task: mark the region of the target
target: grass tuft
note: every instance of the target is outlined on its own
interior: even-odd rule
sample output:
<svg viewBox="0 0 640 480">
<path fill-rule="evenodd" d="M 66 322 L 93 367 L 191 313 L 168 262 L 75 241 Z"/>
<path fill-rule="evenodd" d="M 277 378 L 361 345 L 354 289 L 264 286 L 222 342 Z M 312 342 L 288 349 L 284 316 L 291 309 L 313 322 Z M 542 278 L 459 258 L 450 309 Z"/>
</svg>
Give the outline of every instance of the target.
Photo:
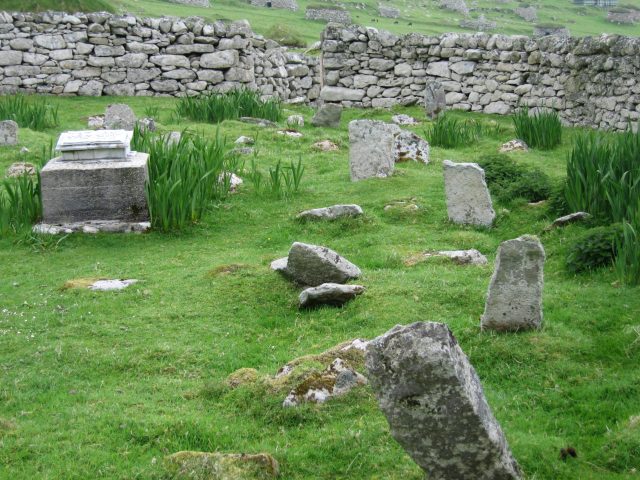
<svg viewBox="0 0 640 480">
<path fill-rule="evenodd" d="M 16 95 L 0 98 L 0 120 L 14 120 L 20 127 L 40 131 L 58 126 L 59 122 L 58 107 L 51 106 L 44 98 L 28 97 L 21 95 Z"/>
<path fill-rule="evenodd" d="M 544 150 L 550 150 L 560 145 L 562 137 L 562 126 L 557 112 L 549 110 L 540 111 L 530 114 L 528 107 L 523 107 L 518 110 L 513 117 L 513 121 L 517 137 L 525 142 L 529 147 Z"/>
<path fill-rule="evenodd" d="M 446 114 L 440 116 L 430 125 L 428 125 L 425 131 L 425 135 L 430 145 L 450 149 L 465 146 L 474 143 L 478 140 L 480 129 L 478 123 L 474 121 L 462 121 Z"/>
</svg>

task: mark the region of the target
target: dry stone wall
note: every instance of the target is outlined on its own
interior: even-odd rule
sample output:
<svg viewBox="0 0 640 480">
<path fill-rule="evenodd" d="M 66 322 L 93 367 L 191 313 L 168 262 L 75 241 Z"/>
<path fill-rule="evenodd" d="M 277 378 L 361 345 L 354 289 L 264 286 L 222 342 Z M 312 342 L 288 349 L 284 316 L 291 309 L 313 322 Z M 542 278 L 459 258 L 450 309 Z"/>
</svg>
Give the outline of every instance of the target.
<svg viewBox="0 0 640 480">
<path fill-rule="evenodd" d="M 400 37 L 390 33 L 357 26 L 328 25 L 322 38 L 324 87 L 320 96 L 324 101 L 357 107 L 389 107 L 397 104 L 409 105 L 421 102 L 427 84 L 438 80 L 445 88 L 447 108 L 489 113 L 508 114 L 519 105 L 556 109 L 567 124 L 612 129 L 625 129 L 629 121 L 636 122 L 640 117 L 640 39 L 613 35 L 578 38 L 508 36 L 483 34 L 447 34 L 440 36 L 413 34 Z"/>
<path fill-rule="evenodd" d="M 52 12 L 37 14 L 0 12 L 0 94 L 14 92 L 95 96 L 104 95 L 143 96 L 166 95 L 180 96 L 212 91 L 225 91 L 242 86 L 259 90 L 265 95 L 276 95 L 283 99 L 304 102 L 318 97 L 320 77 L 319 61 L 315 58 L 292 53 L 272 42 L 254 34 L 246 21 L 238 21 L 227 25 L 221 22 L 207 23 L 202 18 L 139 18 L 129 15 L 120 16 L 103 13 L 72 15 Z"/>
</svg>

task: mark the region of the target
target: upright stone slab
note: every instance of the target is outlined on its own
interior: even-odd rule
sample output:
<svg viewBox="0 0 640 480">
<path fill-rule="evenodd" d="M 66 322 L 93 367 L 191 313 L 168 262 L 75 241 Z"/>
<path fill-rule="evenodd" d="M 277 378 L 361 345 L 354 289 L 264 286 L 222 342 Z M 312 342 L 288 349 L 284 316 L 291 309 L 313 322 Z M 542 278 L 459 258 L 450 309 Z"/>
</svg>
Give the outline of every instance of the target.
<svg viewBox="0 0 640 480">
<path fill-rule="evenodd" d="M 525 235 L 515 239 L 502 242 L 497 253 L 494 272 L 490 282 L 484 313 L 481 319 L 481 328 L 502 331 L 516 331 L 540 328 L 543 317 L 542 309 L 543 271 L 545 259 L 544 248 L 537 237 Z"/>
<path fill-rule="evenodd" d="M 11 120 L 0 121 L 0 146 L 11 145 L 17 144 L 18 140 L 18 125 L 15 121 Z"/>
<path fill-rule="evenodd" d="M 440 82 L 435 80 L 432 80 L 427 82 L 424 95 L 424 103 L 426 115 L 432 119 L 438 116 L 442 112 L 446 110 L 446 100 L 444 88 Z"/>
<path fill-rule="evenodd" d="M 445 159 L 443 163 L 446 200 L 449 219 L 455 223 L 480 226 L 491 226 L 495 217 L 491 199 L 485 180 L 484 170 L 474 163 L 455 163 Z"/>
<path fill-rule="evenodd" d="M 107 107 L 104 118 L 104 128 L 115 130 L 124 130 L 133 131 L 136 123 L 136 117 L 132 109 L 127 104 L 112 104 Z"/>
<path fill-rule="evenodd" d="M 341 115 L 342 113 L 342 106 L 335 104 L 323 104 L 318 109 L 312 118 L 311 123 L 317 127 L 327 127 L 336 128 L 340 126 Z"/>
<path fill-rule="evenodd" d="M 515 480 L 521 478 L 519 468 L 509 449 L 506 439 L 485 398 L 479 378 L 446 324 L 427 322 L 419 322 L 406 326 L 397 326 L 368 344 L 366 355 L 367 376 L 377 397 L 381 409 L 387 418 L 393 436 L 421 468 L 425 470 L 430 480 Z"/>
<path fill-rule="evenodd" d="M 386 177 L 392 174 L 397 156 L 396 139 L 402 130 L 396 125 L 374 120 L 353 120 L 349 124 L 350 155 L 349 153 L 351 181 L 356 181 L 374 177 Z"/>
</svg>

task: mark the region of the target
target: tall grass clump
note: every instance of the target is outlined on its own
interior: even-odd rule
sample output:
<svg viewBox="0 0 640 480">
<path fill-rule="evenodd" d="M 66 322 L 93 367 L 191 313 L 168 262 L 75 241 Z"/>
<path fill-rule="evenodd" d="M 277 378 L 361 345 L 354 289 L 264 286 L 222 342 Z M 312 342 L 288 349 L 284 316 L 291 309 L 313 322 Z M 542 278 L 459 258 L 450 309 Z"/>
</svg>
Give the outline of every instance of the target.
<svg viewBox="0 0 640 480">
<path fill-rule="evenodd" d="M 21 127 L 40 131 L 58 126 L 59 122 L 57 106 L 52 106 L 43 99 L 34 97 L 28 98 L 22 95 L 16 95 L 12 96 L 0 97 L 0 120 L 13 120 Z"/>
<path fill-rule="evenodd" d="M 580 136 L 576 140 L 567 162 L 567 179 L 564 192 L 567 203 L 573 211 L 587 211 L 602 223 L 622 223 L 624 234 L 617 244 L 616 270 L 622 282 L 633 284 L 640 283 L 640 186 L 640 131 L 634 133 L 630 126 L 626 132 L 609 136 L 592 132 Z"/>
<path fill-rule="evenodd" d="M 18 177 L 4 179 L 0 185 L 0 233 L 17 232 L 34 224 L 42 216 L 42 208 L 40 188 L 39 175 L 35 176 L 25 174 Z"/>
<path fill-rule="evenodd" d="M 549 150 L 554 148 L 561 143 L 562 135 L 562 127 L 560 119 L 557 112 L 550 110 L 538 111 L 531 115 L 529 111 L 528 107 L 522 107 L 514 114 L 513 119 L 516 135 L 520 139 L 524 141 L 529 147 L 544 150 Z"/>
<path fill-rule="evenodd" d="M 270 166 L 267 171 L 266 180 L 264 174 L 260 171 L 254 159 L 252 159 L 251 168 L 247 176 L 248 181 L 252 184 L 255 193 L 259 195 L 266 194 L 270 195 L 279 199 L 288 198 L 299 192 L 304 174 L 305 168 L 302 162 L 301 155 L 296 162 L 290 161 L 289 165 L 284 165 L 280 159 L 275 166 Z"/>
<path fill-rule="evenodd" d="M 471 121 L 461 121 L 446 114 L 438 117 L 431 125 L 427 126 L 425 133 L 426 138 L 432 146 L 440 147 L 450 149 L 468 145 L 476 142 L 482 129 L 477 122 Z"/>
<path fill-rule="evenodd" d="M 150 132 L 142 132 L 136 128 L 132 145 L 132 149 L 149 153 L 149 180 L 146 187 L 146 191 L 152 226 L 162 231 L 171 231 L 180 230 L 199 221 L 214 201 L 224 198 L 229 191 L 230 173 L 237 171 L 237 157 L 227 154 L 225 141 L 218 132 L 212 140 L 184 132 L 179 141 L 170 141 L 167 136 Z"/>
<path fill-rule="evenodd" d="M 218 93 L 206 94 L 195 97 L 185 97 L 179 100 L 176 107 L 176 114 L 180 117 L 202 122 L 217 123 L 227 120 L 237 119 L 241 117 L 255 117 L 276 122 L 282 120 L 282 105 L 280 100 L 276 98 L 262 100 L 259 93 L 242 87 L 225 93 Z"/>
</svg>

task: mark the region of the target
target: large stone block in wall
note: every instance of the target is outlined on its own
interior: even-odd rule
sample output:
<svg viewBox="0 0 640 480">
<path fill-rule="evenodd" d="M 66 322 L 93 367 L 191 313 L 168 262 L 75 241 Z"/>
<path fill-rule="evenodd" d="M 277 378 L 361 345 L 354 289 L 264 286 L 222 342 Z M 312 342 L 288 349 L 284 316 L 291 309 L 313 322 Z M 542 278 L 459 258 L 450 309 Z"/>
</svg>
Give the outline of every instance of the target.
<svg viewBox="0 0 640 480">
<path fill-rule="evenodd" d="M 329 102 L 356 101 L 360 101 L 366 95 L 366 91 L 362 89 L 353 89 L 341 87 L 324 86 L 320 93 L 320 99 Z"/>
<path fill-rule="evenodd" d="M 224 50 L 221 51 L 205 54 L 200 57 L 200 64 L 201 68 L 216 69 L 226 69 L 235 66 L 239 60 L 239 55 L 237 50 Z"/>
<path fill-rule="evenodd" d="M 478 375 L 447 326 L 441 323 L 420 322 L 405 326 L 398 325 L 385 334 L 369 342 L 366 352 L 367 376 L 390 426 L 392 436 L 427 474 L 430 480 L 517 480 L 521 478 L 520 470 L 510 451 L 505 437 L 486 400 Z"/>
<path fill-rule="evenodd" d="M 443 164 L 446 201 L 449 218 L 453 223 L 480 226 L 491 226 L 495 217 L 491 199 L 485 180 L 484 170 L 474 163 L 455 163 L 445 159 Z"/>
<path fill-rule="evenodd" d="M 484 314 L 481 319 L 481 328 L 502 331 L 516 331 L 540 328 L 543 317 L 542 309 L 543 273 L 545 258 L 545 251 L 538 237 L 525 235 L 515 239 L 502 242 L 497 253 L 494 271 L 488 291 Z"/>
<path fill-rule="evenodd" d="M 374 177 L 387 177 L 392 174 L 397 156 L 396 138 L 402 130 L 396 125 L 374 120 L 354 120 L 349 123 L 349 136 L 350 148 L 349 155 L 351 180 L 356 181 Z"/>
</svg>

